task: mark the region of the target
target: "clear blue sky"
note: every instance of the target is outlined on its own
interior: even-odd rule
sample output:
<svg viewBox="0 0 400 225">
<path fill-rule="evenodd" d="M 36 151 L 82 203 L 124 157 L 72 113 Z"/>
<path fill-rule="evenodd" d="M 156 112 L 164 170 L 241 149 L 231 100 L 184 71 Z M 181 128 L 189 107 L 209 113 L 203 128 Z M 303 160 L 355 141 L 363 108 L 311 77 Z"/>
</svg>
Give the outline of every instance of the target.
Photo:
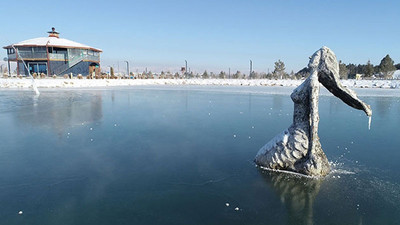
<svg viewBox="0 0 400 225">
<path fill-rule="evenodd" d="M 102 67 L 120 64 L 121 69 L 125 67 L 124 60 L 131 61 L 131 70 L 142 72 L 145 67 L 156 72 L 163 70 L 177 71 L 184 63 L 185 58 L 192 71 L 201 72 L 205 70 L 217 72 L 231 68 L 232 72 L 238 70 L 248 74 L 249 60 L 253 61 L 254 70 L 258 72 L 273 70 L 274 62 L 279 59 L 285 62 L 287 71 L 297 71 L 307 65 L 308 57 L 323 45 L 329 46 L 344 63 L 364 64 L 370 59 L 376 66 L 386 54 L 390 54 L 395 63 L 400 63 L 400 1 L 396 0 L 389 1 L 313 0 L 284 0 L 280 1 L 254 0 L 243 1 L 227 0 L 208 0 L 188 1 L 155 0 L 125 1 L 117 0 L 103 1 L 84 0 L 76 1 L 39 0 L 35 1 L 22 0 L 14 1 L 9 0 L 1 3 L 0 12 L 3 20 L 0 38 L 1 46 L 32 38 L 47 36 L 47 32 L 53 25 L 61 33 L 61 37 L 102 49 Z M 1 59 L 6 56 L 6 50 L 0 52 Z"/>
</svg>

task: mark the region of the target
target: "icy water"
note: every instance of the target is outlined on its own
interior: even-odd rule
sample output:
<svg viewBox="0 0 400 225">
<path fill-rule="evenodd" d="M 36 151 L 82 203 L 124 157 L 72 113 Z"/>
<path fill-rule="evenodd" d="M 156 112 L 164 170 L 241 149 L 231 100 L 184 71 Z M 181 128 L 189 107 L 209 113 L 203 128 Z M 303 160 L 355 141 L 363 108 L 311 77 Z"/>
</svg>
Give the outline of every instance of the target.
<svg viewBox="0 0 400 225">
<path fill-rule="evenodd" d="M 111 224 L 321 224 L 400 224 L 400 98 L 397 90 L 375 91 L 356 90 L 362 99 L 373 107 L 372 129 L 368 131 L 368 119 L 362 112 L 350 108 L 336 98 L 326 95 L 320 97 L 320 126 L 319 133 L 323 149 L 332 163 L 333 171 L 327 178 L 319 180 L 279 173 L 262 171 L 254 166 L 253 159 L 260 147 L 291 124 L 293 105 L 289 97 L 292 88 L 250 87 L 138 87 L 123 89 L 71 90 L 41 90 L 40 98 L 35 98 L 32 91 L 21 91 L 1 90 L 0 98 L 0 224 L 88 224 L 92 225 Z"/>
</svg>

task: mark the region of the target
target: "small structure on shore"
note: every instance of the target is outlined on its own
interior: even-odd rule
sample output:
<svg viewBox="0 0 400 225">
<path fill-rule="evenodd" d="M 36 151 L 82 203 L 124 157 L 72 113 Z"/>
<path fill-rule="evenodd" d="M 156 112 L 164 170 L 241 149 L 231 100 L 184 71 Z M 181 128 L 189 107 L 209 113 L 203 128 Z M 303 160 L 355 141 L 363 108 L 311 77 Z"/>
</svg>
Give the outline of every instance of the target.
<svg viewBox="0 0 400 225">
<path fill-rule="evenodd" d="M 320 83 L 324 86 L 334 95 L 339 98 L 348 105 L 356 109 L 363 110 L 367 116 L 371 117 L 372 113 L 370 106 L 361 101 L 352 90 L 348 89 L 341 84 L 339 78 L 339 66 L 335 54 L 328 47 L 323 47 L 314 53 L 309 62 L 308 66 L 310 73 L 307 79 L 292 92 L 291 98 L 294 103 L 294 107 L 293 124 L 288 128 L 279 134 L 260 149 L 255 158 L 255 163 L 260 166 L 266 169 L 289 171 L 316 177 L 322 177 L 327 175 L 330 171 L 330 165 L 319 141 L 318 132 L 319 115 L 318 111 L 319 93 Z"/>
<path fill-rule="evenodd" d="M 8 66 L 10 72 L 10 62 L 16 62 L 17 75 L 28 75 L 28 69 L 31 74 L 44 74 L 48 76 L 68 74 L 80 74 L 85 75 L 100 74 L 100 54 L 102 50 L 59 37 L 59 33 L 53 28 L 49 33 L 48 37 L 41 37 L 23 41 L 3 47 L 7 52 Z"/>
<path fill-rule="evenodd" d="M 356 74 L 355 77 L 356 80 L 361 80 L 362 79 L 364 75 L 362 74 Z"/>
</svg>

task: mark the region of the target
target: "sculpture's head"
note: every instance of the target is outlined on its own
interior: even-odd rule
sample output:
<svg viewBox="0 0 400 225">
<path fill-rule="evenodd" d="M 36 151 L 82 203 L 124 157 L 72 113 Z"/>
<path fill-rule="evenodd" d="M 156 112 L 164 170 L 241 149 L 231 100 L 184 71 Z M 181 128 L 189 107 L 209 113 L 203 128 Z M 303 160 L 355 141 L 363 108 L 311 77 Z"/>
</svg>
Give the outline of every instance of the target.
<svg viewBox="0 0 400 225">
<path fill-rule="evenodd" d="M 372 113 L 370 106 L 361 101 L 352 90 L 346 88 L 340 83 L 339 72 L 339 66 L 334 52 L 327 47 L 324 46 L 313 54 L 308 65 L 312 72 L 310 73 L 315 74 L 315 72 L 318 76 L 318 81 L 333 94 L 343 100 L 347 104 L 357 109 L 363 110 L 366 114 L 371 117 Z"/>
<path fill-rule="evenodd" d="M 338 80 L 339 78 L 339 67 L 335 53 L 327 47 L 323 45 L 323 47 L 316 51 L 311 57 L 308 65 L 313 71 L 317 70 L 317 71 L 326 73 L 327 74 L 331 74 L 337 78 Z"/>
</svg>

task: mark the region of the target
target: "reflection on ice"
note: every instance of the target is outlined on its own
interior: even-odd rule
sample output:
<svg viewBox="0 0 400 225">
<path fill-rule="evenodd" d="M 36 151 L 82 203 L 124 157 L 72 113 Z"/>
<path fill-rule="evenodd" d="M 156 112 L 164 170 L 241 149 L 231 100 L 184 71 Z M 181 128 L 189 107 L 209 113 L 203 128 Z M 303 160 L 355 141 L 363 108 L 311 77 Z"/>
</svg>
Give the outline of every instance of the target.
<svg viewBox="0 0 400 225">
<path fill-rule="evenodd" d="M 264 170 L 260 170 L 261 174 L 264 178 L 272 187 L 277 193 L 280 197 L 281 203 L 284 204 L 287 209 L 288 215 L 288 224 L 293 224 L 310 225 L 314 224 L 313 221 L 313 209 L 314 201 L 319 192 L 321 184 L 323 180 L 321 179 L 314 179 L 296 175 L 285 173 L 276 172 Z"/>
<path fill-rule="evenodd" d="M 39 96 L 40 95 L 35 95 L 32 97 L 33 101 L 33 106 L 36 107 L 37 107 Z"/>
<path fill-rule="evenodd" d="M 67 128 L 86 123 L 89 123 L 99 121 L 102 117 L 102 100 L 101 93 L 96 92 L 89 94 L 89 93 L 80 95 L 73 92 L 48 92 L 44 91 L 40 96 L 34 96 L 30 99 L 25 99 L 28 101 L 32 101 L 32 104 L 25 104 L 17 108 L 15 111 L 16 122 L 22 125 L 30 124 L 39 127 L 51 128 L 60 136 L 64 133 Z"/>
</svg>

